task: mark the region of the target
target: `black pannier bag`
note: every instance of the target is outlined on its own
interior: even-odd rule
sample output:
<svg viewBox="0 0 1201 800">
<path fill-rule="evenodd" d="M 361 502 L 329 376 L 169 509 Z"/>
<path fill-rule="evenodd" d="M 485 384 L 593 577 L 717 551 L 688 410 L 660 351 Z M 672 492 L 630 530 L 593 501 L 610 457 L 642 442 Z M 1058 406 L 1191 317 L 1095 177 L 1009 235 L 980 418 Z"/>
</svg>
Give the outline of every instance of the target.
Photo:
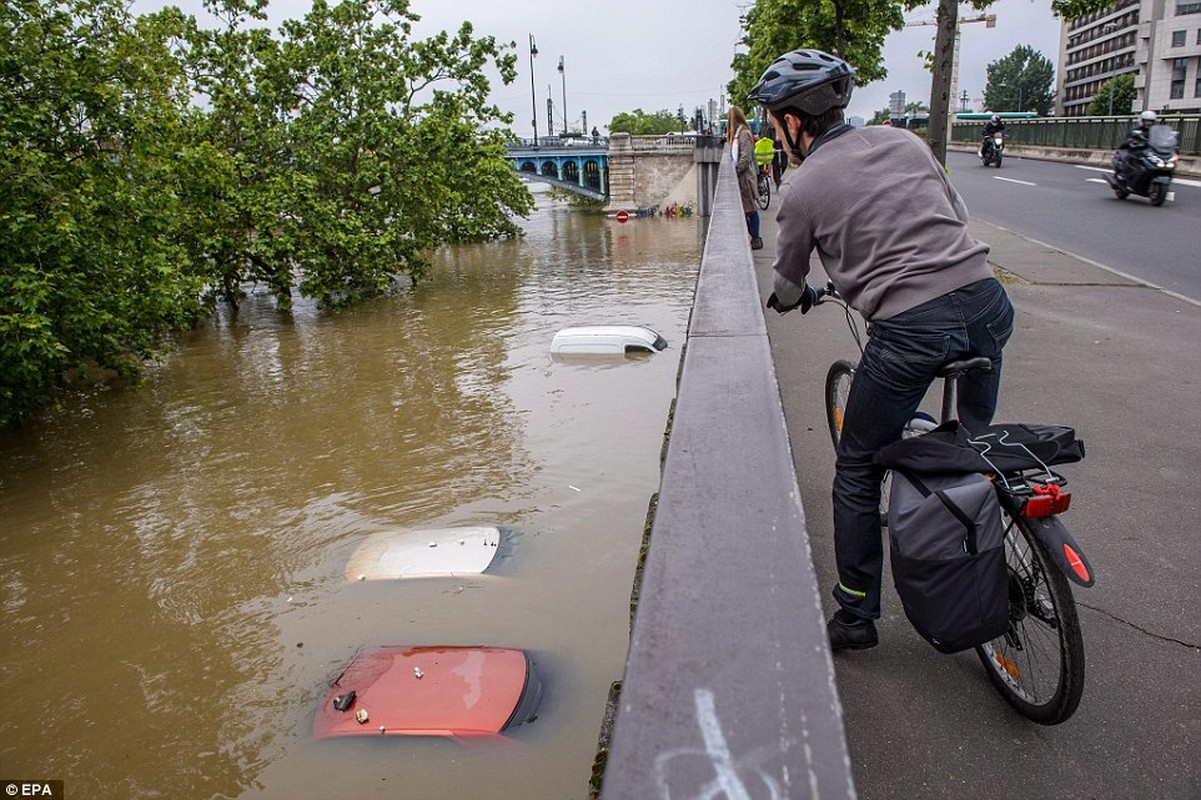
<svg viewBox="0 0 1201 800">
<path fill-rule="evenodd" d="M 942 652 L 955 652 L 983 644 L 1005 633 L 1009 619 L 1009 588 L 1004 546 L 1004 519 L 990 475 L 1024 469 L 1048 469 L 1050 465 L 1075 462 L 1084 458 L 1084 445 L 1067 426 L 1002 424 L 989 426 L 973 436 L 954 419 L 925 434 L 891 443 L 876 454 L 875 462 L 894 471 L 888 511 L 890 555 L 894 583 L 907 617 L 919 634 Z"/>
<path fill-rule="evenodd" d="M 1003 634 L 1009 624 L 1009 594 L 1001 511 L 992 482 L 980 473 L 922 474 L 898 470 L 893 473 L 888 513 L 891 564 L 894 583 L 906 615 L 917 632 L 940 652 L 951 653 L 978 646 Z"/>
</svg>

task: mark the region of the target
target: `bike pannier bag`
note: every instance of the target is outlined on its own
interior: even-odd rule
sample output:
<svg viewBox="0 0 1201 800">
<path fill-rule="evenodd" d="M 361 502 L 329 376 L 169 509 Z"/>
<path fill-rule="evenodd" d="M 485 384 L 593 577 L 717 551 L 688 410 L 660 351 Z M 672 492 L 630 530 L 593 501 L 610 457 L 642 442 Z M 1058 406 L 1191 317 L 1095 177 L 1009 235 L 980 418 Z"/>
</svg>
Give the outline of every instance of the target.
<svg viewBox="0 0 1201 800">
<path fill-rule="evenodd" d="M 981 473 L 917 473 L 894 469 L 888 511 L 890 558 L 894 583 L 907 617 L 917 632 L 941 652 L 951 653 L 978 646 L 1003 634 L 1009 623 L 1009 595 L 1002 514 L 992 483 Z"/>
</svg>

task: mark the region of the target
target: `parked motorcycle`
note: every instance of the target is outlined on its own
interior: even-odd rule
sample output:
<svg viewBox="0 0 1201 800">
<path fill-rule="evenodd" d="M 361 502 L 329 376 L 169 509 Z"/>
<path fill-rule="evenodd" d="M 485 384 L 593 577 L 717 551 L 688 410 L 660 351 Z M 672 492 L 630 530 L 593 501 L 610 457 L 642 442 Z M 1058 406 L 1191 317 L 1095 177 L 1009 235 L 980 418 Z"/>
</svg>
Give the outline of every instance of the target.
<svg viewBox="0 0 1201 800">
<path fill-rule="evenodd" d="M 1148 197 L 1153 206 L 1160 206 L 1167 200 L 1177 161 L 1175 130 L 1166 125 L 1154 125 L 1148 131 L 1145 143 L 1125 149 L 1119 149 L 1114 157 L 1114 174 L 1107 173 L 1103 176 L 1119 199 L 1124 199 L 1131 194 Z"/>
<path fill-rule="evenodd" d="M 991 164 L 995 164 L 998 169 L 1001 166 L 1004 147 L 1004 136 L 1000 131 L 984 138 L 982 146 L 981 157 L 983 166 L 987 167 Z"/>
</svg>

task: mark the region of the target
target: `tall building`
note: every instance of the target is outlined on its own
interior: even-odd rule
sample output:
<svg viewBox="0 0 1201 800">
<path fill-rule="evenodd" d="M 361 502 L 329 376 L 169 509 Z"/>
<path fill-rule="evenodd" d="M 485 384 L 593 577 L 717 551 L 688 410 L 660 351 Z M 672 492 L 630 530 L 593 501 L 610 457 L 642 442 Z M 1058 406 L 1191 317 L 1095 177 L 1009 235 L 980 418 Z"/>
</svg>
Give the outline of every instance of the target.
<svg viewBox="0 0 1201 800">
<path fill-rule="evenodd" d="M 1055 113 L 1062 116 L 1085 116 L 1093 97 L 1105 82 L 1123 73 L 1133 73 L 1137 95 L 1132 108 L 1113 108 L 1113 114 L 1124 114 L 1148 109 L 1188 113 L 1201 112 L 1201 0 L 1120 0 L 1105 10 L 1062 24 Z"/>
</svg>

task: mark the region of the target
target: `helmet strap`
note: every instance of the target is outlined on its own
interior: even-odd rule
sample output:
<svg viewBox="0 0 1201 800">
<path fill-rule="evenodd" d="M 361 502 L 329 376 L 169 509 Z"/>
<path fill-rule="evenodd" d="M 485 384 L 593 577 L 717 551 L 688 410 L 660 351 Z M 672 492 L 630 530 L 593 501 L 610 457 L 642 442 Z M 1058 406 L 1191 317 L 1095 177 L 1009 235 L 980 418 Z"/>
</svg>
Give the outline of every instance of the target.
<svg viewBox="0 0 1201 800">
<path fill-rule="evenodd" d="M 806 155 L 802 152 L 801 145 L 801 138 L 794 141 L 791 128 L 788 123 L 787 116 L 790 113 L 802 122 L 801 127 L 803 131 L 803 121 L 800 116 L 792 112 L 780 111 L 778 114 L 780 120 L 785 143 L 792 157 L 798 165 L 804 161 Z"/>
</svg>

